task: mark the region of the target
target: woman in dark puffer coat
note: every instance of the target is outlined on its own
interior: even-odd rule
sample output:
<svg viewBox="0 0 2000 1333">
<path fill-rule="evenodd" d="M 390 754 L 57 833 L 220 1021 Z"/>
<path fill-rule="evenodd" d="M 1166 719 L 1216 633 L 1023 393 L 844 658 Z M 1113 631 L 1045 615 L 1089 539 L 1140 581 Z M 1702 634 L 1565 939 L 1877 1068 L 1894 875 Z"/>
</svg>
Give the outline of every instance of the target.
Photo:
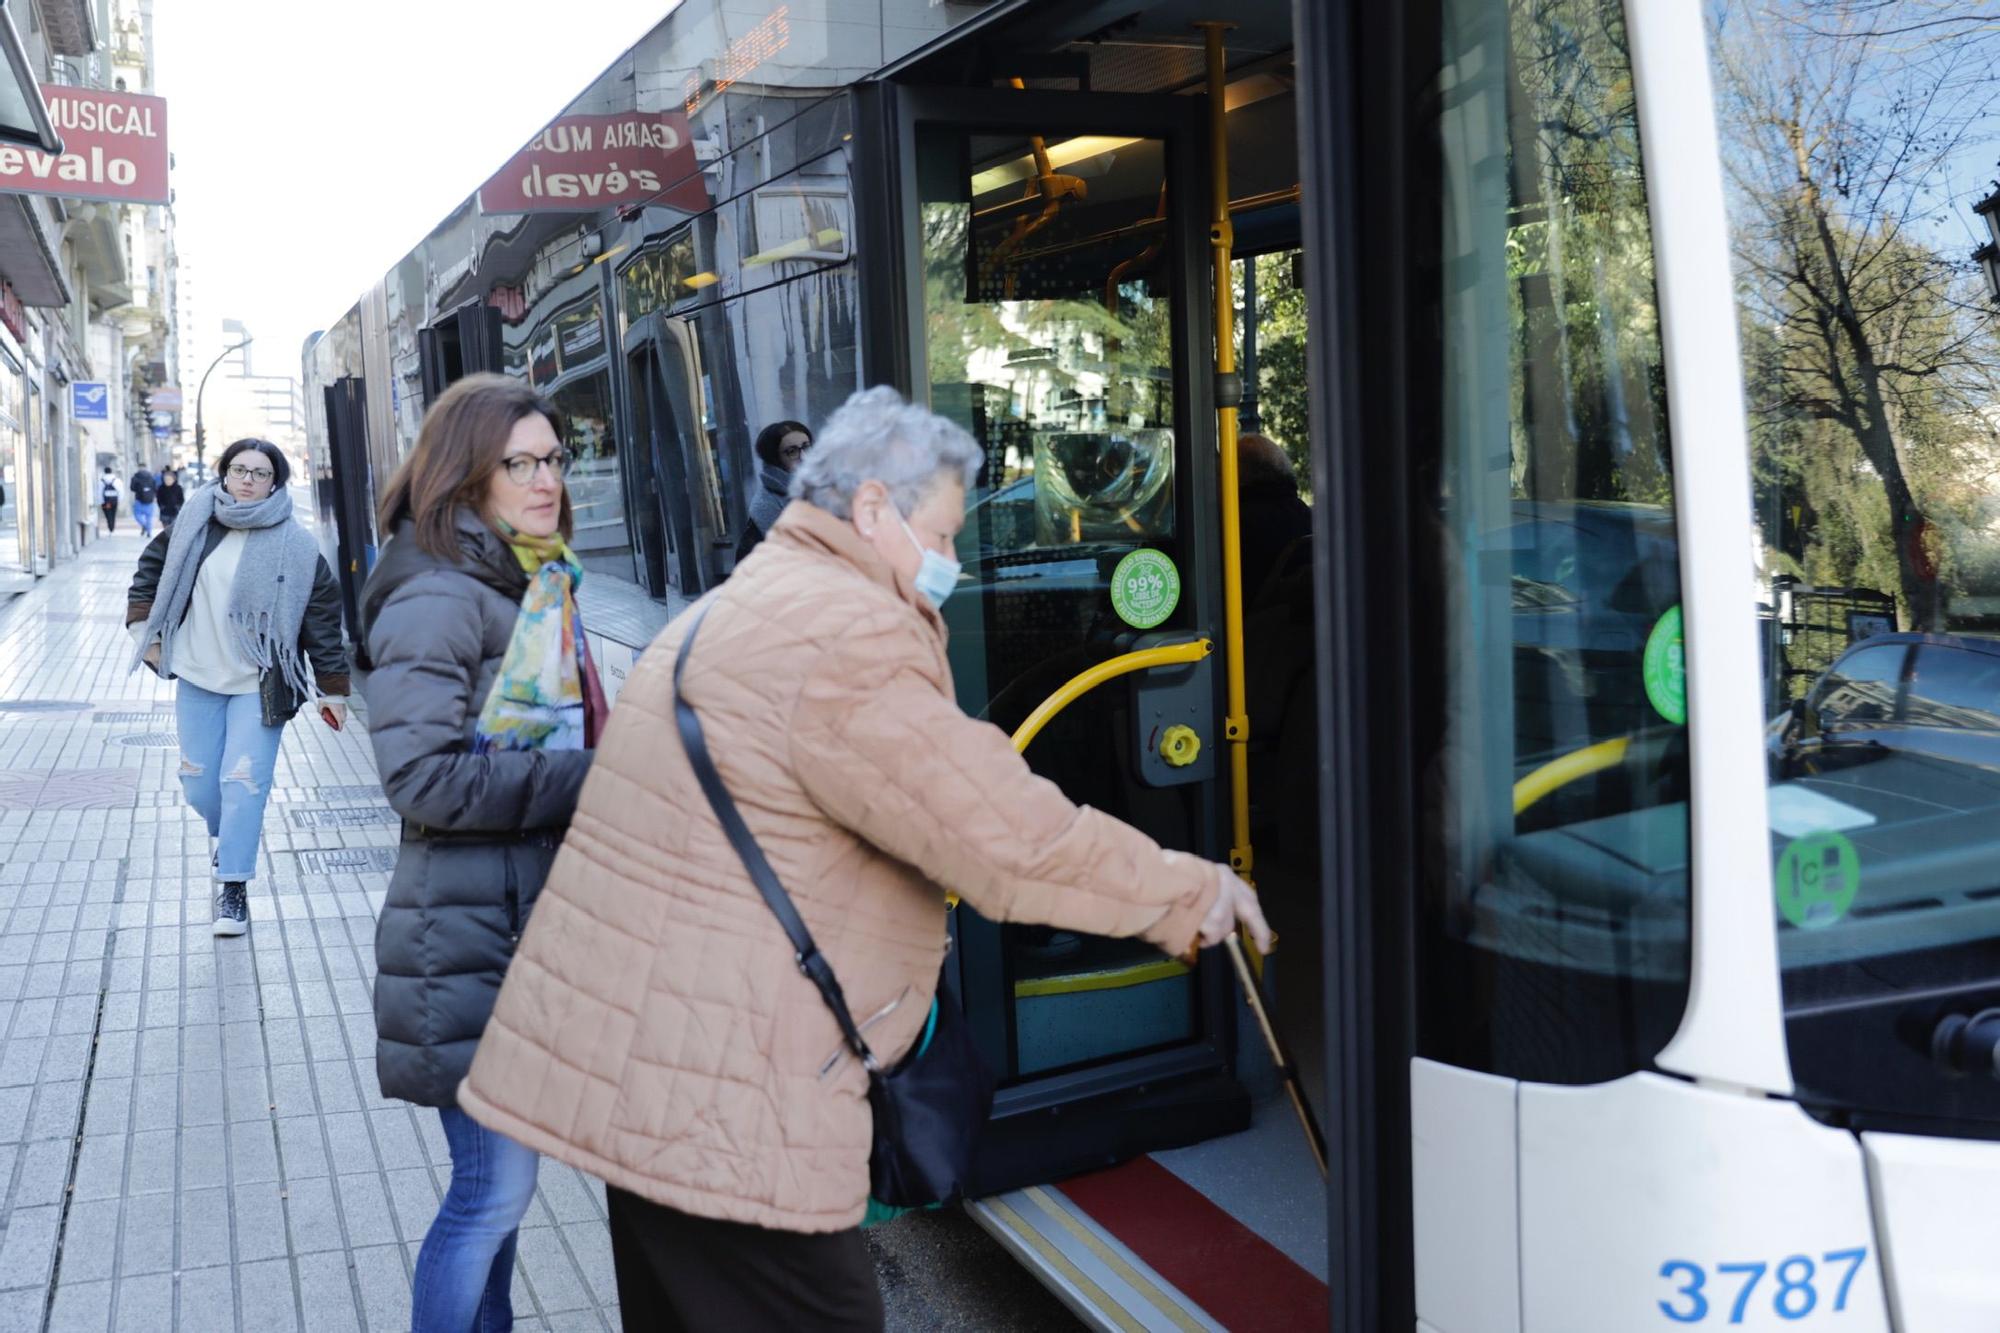
<svg viewBox="0 0 2000 1333">
<path fill-rule="evenodd" d="M 566 544 L 572 509 L 561 478 L 567 463 L 555 410 L 527 385 L 495 374 L 460 379 L 430 408 L 416 448 L 384 493 L 381 522 L 392 537 L 362 596 L 365 638 L 375 666 L 364 685 L 378 765 L 390 804 L 405 818 L 399 859 L 377 926 L 377 1067 L 383 1094 L 438 1108 L 454 1163 L 451 1185 L 421 1248 L 413 1280 L 413 1331 L 510 1327 L 510 1291 L 519 1222 L 532 1198 L 539 1156 L 464 1116 L 455 1101 L 520 936 L 575 806 L 606 708 L 582 638 L 573 592 L 582 574 Z"/>
</svg>

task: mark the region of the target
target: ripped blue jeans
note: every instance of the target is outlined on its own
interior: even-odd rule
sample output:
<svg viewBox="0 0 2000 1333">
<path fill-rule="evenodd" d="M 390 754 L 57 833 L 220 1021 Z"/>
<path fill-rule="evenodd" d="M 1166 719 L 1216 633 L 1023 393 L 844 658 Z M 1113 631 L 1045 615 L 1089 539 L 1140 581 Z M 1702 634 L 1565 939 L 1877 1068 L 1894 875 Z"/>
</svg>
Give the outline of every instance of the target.
<svg viewBox="0 0 2000 1333">
<path fill-rule="evenodd" d="M 188 802 L 205 820 L 210 836 L 218 839 L 217 881 L 251 881 L 257 873 L 263 819 L 284 727 L 263 725 L 260 694 L 219 695 L 182 680 L 177 682 L 176 710 L 180 750 L 179 776 Z"/>
</svg>

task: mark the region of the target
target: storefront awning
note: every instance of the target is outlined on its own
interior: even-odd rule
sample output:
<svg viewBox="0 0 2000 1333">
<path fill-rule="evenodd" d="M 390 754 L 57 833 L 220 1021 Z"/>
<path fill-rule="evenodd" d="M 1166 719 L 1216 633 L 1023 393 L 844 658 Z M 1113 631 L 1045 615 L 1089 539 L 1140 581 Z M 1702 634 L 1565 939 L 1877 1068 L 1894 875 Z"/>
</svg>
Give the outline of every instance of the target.
<svg viewBox="0 0 2000 1333">
<path fill-rule="evenodd" d="M 31 64 L 14 20 L 16 10 L 21 7 L 22 0 L 0 0 L 0 141 L 9 141 L 37 148 L 52 155 L 62 153 L 62 142 L 55 130 L 41 92 L 39 79 Z M 51 5 L 50 11 L 64 10 L 64 5 Z"/>
<path fill-rule="evenodd" d="M 31 196 L 0 193 L 0 277 L 11 283 L 15 293 L 25 306 L 56 307 L 68 304 L 70 297 L 55 256 L 54 249 L 35 216 Z"/>
</svg>

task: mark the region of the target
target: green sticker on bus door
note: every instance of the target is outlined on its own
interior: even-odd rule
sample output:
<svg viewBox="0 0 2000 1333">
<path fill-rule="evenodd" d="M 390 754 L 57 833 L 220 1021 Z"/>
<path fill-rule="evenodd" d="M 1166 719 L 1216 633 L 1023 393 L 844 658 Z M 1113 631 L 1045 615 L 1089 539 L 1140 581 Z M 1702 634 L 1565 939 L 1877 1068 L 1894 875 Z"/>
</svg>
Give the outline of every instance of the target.
<svg viewBox="0 0 2000 1333">
<path fill-rule="evenodd" d="M 1775 872 L 1776 894 L 1781 915 L 1795 927 L 1809 929 L 1833 925 L 1846 915 L 1858 895 L 1860 880 L 1859 856 L 1851 840 L 1837 832 L 1825 831 L 1807 835 L 1789 843 L 1781 854 Z"/>
<path fill-rule="evenodd" d="M 1644 650 L 1642 665 L 1644 687 L 1650 703 L 1664 719 L 1676 725 L 1684 725 L 1687 718 L 1683 616 L 1681 606 L 1675 606 L 1662 615 L 1651 631 Z"/>
<path fill-rule="evenodd" d="M 1181 589 L 1181 580 L 1174 562 L 1157 549 L 1141 548 L 1126 555 L 1115 568 L 1111 583 L 1111 599 L 1115 611 L 1128 625 L 1140 629 L 1151 629 L 1165 622 L 1177 607 Z"/>
</svg>

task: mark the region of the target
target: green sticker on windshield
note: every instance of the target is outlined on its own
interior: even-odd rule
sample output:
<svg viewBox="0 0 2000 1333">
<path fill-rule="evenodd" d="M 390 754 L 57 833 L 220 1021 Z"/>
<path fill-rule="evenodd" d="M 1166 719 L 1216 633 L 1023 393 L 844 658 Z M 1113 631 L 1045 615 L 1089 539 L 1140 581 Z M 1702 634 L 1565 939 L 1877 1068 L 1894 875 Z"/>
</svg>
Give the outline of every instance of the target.
<svg viewBox="0 0 2000 1333">
<path fill-rule="evenodd" d="M 1860 863 L 1853 842 L 1838 832 L 1826 831 L 1805 836 L 1788 844 L 1780 856 L 1775 873 L 1777 903 L 1784 918 L 1797 928 L 1808 929 L 1832 925 L 1844 917 L 1856 899 L 1860 885 Z"/>
<path fill-rule="evenodd" d="M 1162 552 L 1148 547 L 1131 552 L 1119 562 L 1112 577 L 1111 596 L 1114 610 L 1127 624 L 1140 629 L 1151 629 L 1165 622 L 1177 607 L 1181 589 L 1181 580 L 1174 562 Z"/>
<path fill-rule="evenodd" d="M 1651 704 L 1664 719 L 1676 725 L 1684 725 L 1687 718 L 1683 616 L 1681 607 L 1675 606 L 1662 615 L 1651 632 L 1644 650 L 1642 668 L 1645 691 Z"/>
</svg>

